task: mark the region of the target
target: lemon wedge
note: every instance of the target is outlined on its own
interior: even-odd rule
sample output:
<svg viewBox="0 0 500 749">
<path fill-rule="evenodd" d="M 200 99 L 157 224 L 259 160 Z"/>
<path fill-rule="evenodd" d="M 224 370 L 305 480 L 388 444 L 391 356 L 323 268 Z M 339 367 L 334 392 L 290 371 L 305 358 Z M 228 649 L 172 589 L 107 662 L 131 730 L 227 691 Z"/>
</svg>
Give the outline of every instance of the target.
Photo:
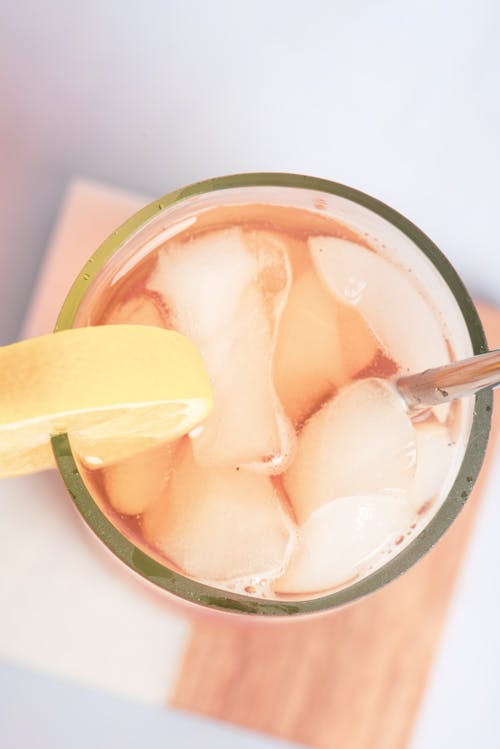
<svg viewBox="0 0 500 749">
<path fill-rule="evenodd" d="M 211 387 L 201 358 L 192 341 L 174 331 L 138 325 L 110 325 L 67 330 L 31 339 L 0 348 L 0 476 L 14 476 L 55 466 L 49 438 L 68 432 L 72 447 L 88 465 L 99 466 L 112 463 L 159 443 L 173 441 L 198 425 L 210 412 L 212 405 Z"/>
</svg>

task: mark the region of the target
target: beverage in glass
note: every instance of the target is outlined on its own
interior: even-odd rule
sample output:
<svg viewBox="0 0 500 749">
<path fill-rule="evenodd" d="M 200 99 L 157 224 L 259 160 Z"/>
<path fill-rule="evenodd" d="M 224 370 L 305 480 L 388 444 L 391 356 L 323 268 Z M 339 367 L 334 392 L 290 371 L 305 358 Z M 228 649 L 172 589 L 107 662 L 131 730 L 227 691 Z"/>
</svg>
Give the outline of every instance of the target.
<svg viewBox="0 0 500 749">
<path fill-rule="evenodd" d="M 434 245 L 411 223 L 376 200 L 338 184 L 292 175 L 238 175 L 192 186 L 148 206 L 104 243 L 77 280 L 62 310 L 58 327 L 128 323 L 172 328 L 191 338 L 200 351 L 213 387 L 214 409 L 205 422 L 188 435 L 169 443 L 156 443 L 113 464 L 87 445 L 84 453 L 65 436 L 53 439 L 60 469 L 86 521 L 117 555 L 150 581 L 179 597 L 219 609 L 269 615 L 302 614 L 342 605 L 380 587 L 416 561 L 440 537 L 467 497 L 482 460 L 491 406 L 488 393 L 466 400 L 408 414 L 390 382 L 400 374 L 420 371 L 485 350 L 484 338 L 474 307 L 454 271 Z"/>
</svg>

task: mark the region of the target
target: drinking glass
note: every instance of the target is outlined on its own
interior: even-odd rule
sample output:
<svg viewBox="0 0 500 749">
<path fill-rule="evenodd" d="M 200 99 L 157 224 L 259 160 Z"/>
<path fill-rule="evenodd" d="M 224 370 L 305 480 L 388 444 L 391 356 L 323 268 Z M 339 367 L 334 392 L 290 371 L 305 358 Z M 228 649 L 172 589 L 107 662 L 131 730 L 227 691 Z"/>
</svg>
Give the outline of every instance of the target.
<svg viewBox="0 0 500 749">
<path fill-rule="evenodd" d="M 85 313 L 109 287 L 112 279 L 125 272 L 182 228 L 196 212 L 219 206 L 258 203 L 284 205 L 320 212 L 352 228 L 397 264 L 412 273 L 442 316 L 455 357 L 463 358 L 486 351 L 487 346 L 478 313 L 462 282 L 448 260 L 425 234 L 401 214 L 373 197 L 344 185 L 316 178 L 290 174 L 257 173 L 228 176 L 203 181 L 172 192 L 146 206 L 113 232 L 95 252 L 77 277 L 61 309 L 56 328 L 60 330 L 84 324 Z M 492 402 L 491 392 L 485 391 L 461 403 L 461 421 L 464 434 L 461 463 L 454 482 L 445 499 L 410 543 L 369 575 L 340 589 L 304 600 L 269 600 L 230 592 L 198 582 L 166 566 L 137 546 L 109 521 L 89 491 L 79 470 L 67 435 L 55 436 L 52 441 L 58 467 L 71 496 L 82 517 L 98 538 L 129 568 L 168 595 L 213 610 L 267 618 L 276 618 L 319 613 L 353 602 L 385 585 L 417 562 L 439 539 L 451 524 L 468 498 L 483 461 L 490 425 Z"/>
</svg>

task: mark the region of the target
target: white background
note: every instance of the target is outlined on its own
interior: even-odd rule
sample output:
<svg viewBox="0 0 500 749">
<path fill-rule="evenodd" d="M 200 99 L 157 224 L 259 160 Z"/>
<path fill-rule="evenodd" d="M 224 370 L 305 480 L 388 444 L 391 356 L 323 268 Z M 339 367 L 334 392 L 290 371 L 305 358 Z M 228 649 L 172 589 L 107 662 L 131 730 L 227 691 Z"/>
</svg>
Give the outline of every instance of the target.
<svg viewBox="0 0 500 749">
<path fill-rule="evenodd" d="M 308 173 L 347 183 L 369 192 L 403 212 L 433 238 L 453 262 L 472 291 L 485 300 L 500 303 L 500 245 L 498 234 L 500 191 L 500 4 L 495 0 L 329 0 L 142 0 L 0 0 L 0 344 L 15 340 L 57 208 L 67 180 L 78 173 L 155 196 L 192 181 L 231 172 L 267 170 Z M 500 746 L 500 719 L 495 710 L 500 690 L 500 607 L 487 585 L 499 587 L 497 539 L 500 514 L 492 486 L 482 514 L 414 743 L 416 748 Z"/>
<path fill-rule="evenodd" d="M 257 0 L 43 0 L 0 0 L 0 226 L 2 247 L 0 273 L 10 281 L 2 291 L 0 342 L 14 339 L 59 198 L 69 177 L 79 173 L 155 196 L 198 179 L 239 171 L 275 170 L 308 173 L 350 184 L 377 196 L 403 212 L 432 237 L 462 272 L 472 290 L 499 302 L 500 252 L 497 237 L 500 153 L 500 4 L 495 0 Z"/>
</svg>

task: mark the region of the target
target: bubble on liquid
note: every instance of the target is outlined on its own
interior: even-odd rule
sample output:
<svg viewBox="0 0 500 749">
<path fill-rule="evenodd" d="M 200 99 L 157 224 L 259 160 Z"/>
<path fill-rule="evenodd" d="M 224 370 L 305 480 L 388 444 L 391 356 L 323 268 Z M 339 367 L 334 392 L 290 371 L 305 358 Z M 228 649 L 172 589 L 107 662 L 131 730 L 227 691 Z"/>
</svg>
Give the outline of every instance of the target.
<svg viewBox="0 0 500 749">
<path fill-rule="evenodd" d="M 203 431 L 204 427 L 204 425 L 203 424 L 199 424 L 199 425 L 195 427 L 189 432 L 189 436 L 191 439 L 195 439 L 201 435 Z"/>
<path fill-rule="evenodd" d="M 417 444 L 413 438 L 412 441 L 408 444 L 407 449 L 407 458 L 406 469 L 409 471 L 415 471 L 417 463 Z"/>
<path fill-rule="evenodd" d="M 359 278 L 354 275 L 350 275 L 343 289 L 343 294 L 346 300 L 353 305 L 357 305 L 362 298 L 364 290 L 366 289 L 367 284 L 366 280 Z"/>
<path fill-rule="evenodd" d="M 85 462 L 88 466 L 92 468 L 102 466 L 103 464 L 103 460 L 97 456 L 93 456 L 89 455 L 90 456 L 85 456 Z"/>
</svg>

